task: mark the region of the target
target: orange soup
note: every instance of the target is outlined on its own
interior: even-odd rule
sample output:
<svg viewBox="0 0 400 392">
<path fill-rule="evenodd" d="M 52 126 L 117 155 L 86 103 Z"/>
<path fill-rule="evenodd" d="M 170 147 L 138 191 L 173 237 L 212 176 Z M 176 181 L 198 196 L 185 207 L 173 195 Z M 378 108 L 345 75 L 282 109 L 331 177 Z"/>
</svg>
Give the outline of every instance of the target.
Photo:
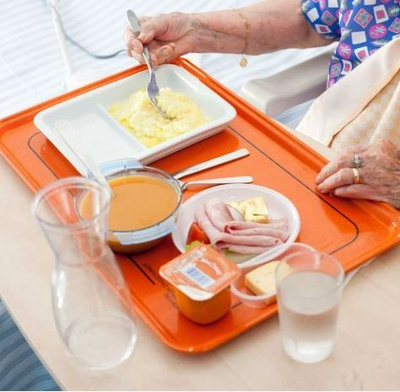
<svg viewBox="0 0 400 392">
<path fill-rule="evenodd" d="M 110 201 L 109 224 L 109 230 L 114 231 L 128 231 L 146 228 L 162 221 L 170 215 L 175 209 L 178 203 L 178 196 L 173 187 L 166 182 L 154 177 L 142 175 L 132 175 L 119 177 L 109 180 L 109 184 L 112 189 L 114 194 Z M 90 216 L 91 204 L 89 200 L 83 199 L 81 206 L 81 213 L 83 217 Z"/>
<path fill-rule="evenodd" d="M 109 184 L 114 193 L 110 203 L 109 224 L 109 230 L 116 231 L 127 231 L 140 229 L 151 226 L 165 219 L 173 212 L 177 205 L 178 201 L 178 197 L 176 191 L 167 182 L 151 176 L 136 175 L 134 176 L 124 176 L 109 180 Z"/>
</svg>

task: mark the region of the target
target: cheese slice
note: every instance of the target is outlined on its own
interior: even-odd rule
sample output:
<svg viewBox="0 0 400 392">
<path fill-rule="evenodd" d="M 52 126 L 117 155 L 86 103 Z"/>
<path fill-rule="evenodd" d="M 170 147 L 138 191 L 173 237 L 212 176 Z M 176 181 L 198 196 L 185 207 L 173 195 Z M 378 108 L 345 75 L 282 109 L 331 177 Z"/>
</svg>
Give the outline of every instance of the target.
<svg viewBox="0 0 400 392">
<path fill-rule="evenodd" d="M 244 218 L 245 222 L 246 221 L 261 223 L 268 223 L 268 212 L 265 203 L 264 197 L 259 195 L 258 197 L 246 199 L 234 202 L 228 204 L 239 211 Z"/>
<path fill-rule="evenodd" d="M 253 270 L 245 275 L 244 285 L 255 295 L 271 295 L 270 303 L 274 300 L 276 295 L 276 290 L 275 271 L 280 261 L 271 261 L 260 267 Z M 284 264 L 281 268 L 283 268 L 282 273 L 286 275 L 291 271 L 290 267 Z"/>
</svg>

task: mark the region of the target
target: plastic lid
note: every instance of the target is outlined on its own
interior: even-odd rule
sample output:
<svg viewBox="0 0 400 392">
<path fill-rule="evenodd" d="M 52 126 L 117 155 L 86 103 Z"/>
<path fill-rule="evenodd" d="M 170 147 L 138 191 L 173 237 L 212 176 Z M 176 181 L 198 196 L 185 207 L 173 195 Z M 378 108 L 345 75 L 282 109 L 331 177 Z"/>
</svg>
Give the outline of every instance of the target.
<svg viewBox="0 0 400 392">
<path fill-rule="evenodd" d="M 241 271 L 237 265 L 208 245 L 200 245 L 177 257 L 160 268 L 160 275 L 170 283 L 186 295 L 193 300 L 199 301 L 208 300 L 228 286 L 239 277 Z"/>
</svg>

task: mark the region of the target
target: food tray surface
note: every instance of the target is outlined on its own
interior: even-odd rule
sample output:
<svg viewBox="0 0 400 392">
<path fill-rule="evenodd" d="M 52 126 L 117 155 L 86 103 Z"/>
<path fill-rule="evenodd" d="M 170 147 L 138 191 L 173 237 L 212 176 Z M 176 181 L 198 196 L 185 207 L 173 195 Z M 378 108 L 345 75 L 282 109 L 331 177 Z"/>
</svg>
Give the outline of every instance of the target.
<svg viewBox="0 0 400 392">
<path fill-rule="evenodd" d="M 300 214 L 301 228 L 297 241 L 308 244 L 317 249 L 334 255 L 348 272 L 398 243 L 400 230 L 399 212 L 387 204 L 364 201 L 354 201 L 322 195 L 315 190 L 315 177 L 325 163 L 325 159 L 274 122 L 224 87 L 186 60 L 180 59 L 175 64 L 190 73 L 232 105 L 237 110 L 237 117 L 221 132 L 155 162 L 154 166 L 172 172 L 241 148 L 246 148 L 251 152 L 249 156 L 192 176 L 191 179 L 200 179 L 241 175 L 253 175 L 254 183 L 277 191 L 293 202 Z M 160 266 L 179 254 L 169 237 L 154 249 L 146 253 L 129 257 L 118 255 L 118 261 L 128 284 L 137 311 L 153 331 L 168 345 L 176 350 L 189 353 L 202 352 L 213 349 L 277 313 L 276 303 L 261 309 L 249 308 L 234 299 L 230 313 L 209 326 L 200 326 L 186 319 L 176 308 L 173 291 L 158 273 Z M 0 121 L 0 149 L 5 157 L 34 192 L 56 179 L 79 174 L 76 170 L 33 123 L 34 117 L 41 111 L 89 91 L 123 79 L 143 70 L 141 65 L 8 117 Z M 189 190 L 185 192 L 185 200 L 199 192 Z"/>
</svg>

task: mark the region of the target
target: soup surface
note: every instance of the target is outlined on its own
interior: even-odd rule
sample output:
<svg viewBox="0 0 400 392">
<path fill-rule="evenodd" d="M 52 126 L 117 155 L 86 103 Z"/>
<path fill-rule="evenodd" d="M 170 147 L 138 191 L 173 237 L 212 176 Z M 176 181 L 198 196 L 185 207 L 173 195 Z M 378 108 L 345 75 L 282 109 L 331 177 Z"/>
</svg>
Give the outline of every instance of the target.
<svg viewBox="0 0 400 392">
<path fill-rule="evenodd" d="M 109 230 L 116 231 L 128 231 L 146 228 L 160 222 L 169 216 L 173 212 L 177 205 L 178 201 L 178 195 L 172 186 L 166 182 L 154 177 L 143 175 L 133 175 L 129 176 L 123 176 L 109 180 L 109 184 L 112 189 L 114 194 L 110 201 L 109 224 Z M 83 200 L 81 207 L 81 212 L 84 217 L 90 214 L 90 202 Z"/>
</svg>

